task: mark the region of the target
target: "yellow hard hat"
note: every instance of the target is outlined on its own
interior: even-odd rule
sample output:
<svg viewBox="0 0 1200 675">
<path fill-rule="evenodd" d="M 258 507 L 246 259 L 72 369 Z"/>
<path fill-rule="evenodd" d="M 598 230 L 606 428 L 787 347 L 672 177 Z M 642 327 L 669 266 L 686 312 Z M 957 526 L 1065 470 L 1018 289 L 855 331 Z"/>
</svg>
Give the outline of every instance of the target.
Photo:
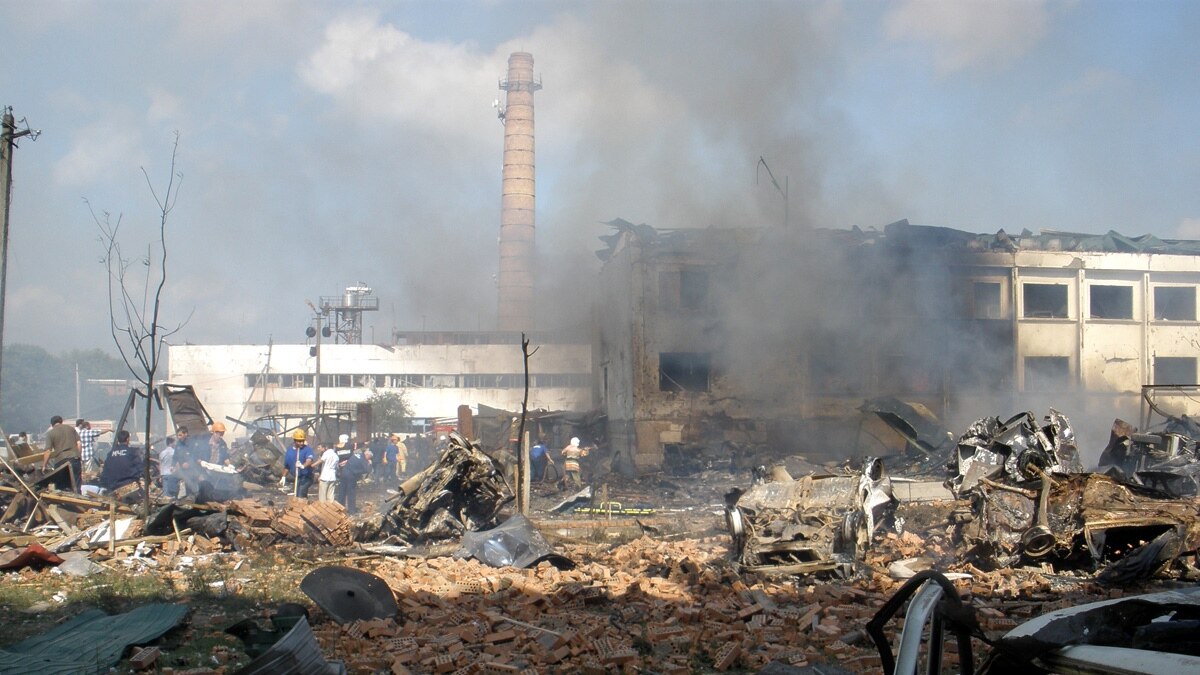
<svg viewBox="0 0 1200 675">
<path fill-rule="evenodd" d="M 306 435 L 303 430 L 297 429 L 292 436 L 294 440 L 306 440 Z"/>
<path fill-rule="evenodd" d="M 219 432 L 222 433 L 226 432 L 226 427 L 222 422 L 216 421 L 211 424 L 211 431 L 215 433 Z"/>
</svg>

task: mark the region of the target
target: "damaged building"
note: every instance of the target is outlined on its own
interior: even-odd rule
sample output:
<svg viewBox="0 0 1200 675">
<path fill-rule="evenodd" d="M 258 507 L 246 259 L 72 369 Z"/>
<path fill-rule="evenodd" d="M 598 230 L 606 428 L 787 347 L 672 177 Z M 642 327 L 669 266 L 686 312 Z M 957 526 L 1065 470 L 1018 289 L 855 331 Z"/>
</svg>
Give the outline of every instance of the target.
<svg viewBox="0 0 1200 675">
<path fill-rule="evenodd" d="M 863 455 L 886 454 L 889 440 L 846 419 L 864 399 L 888 395 L 926 407 L 953 428 L 963 428 L 982 411 L 1066 406 L 1080 431 L 1084 463 L 1094 463 L 1105 438 L 1088 436 L 1118 417 L 1138 419 L 1144 385 L 1153 389 L 1157 409 L 1176 415 L 1200 413 L 1193 386 L 1197 380 L 1197 288 L 1200 284 L 1200 242 L 1059 232 L 979 234 L 898 222 L 876 230 L 692 229 L 667 231 L 615 219 L 602 251 L 594 358 L 597 396 L 609 420 L 614 466 L 628 472 L 654 470 L 684 458 L 707 457 L 718 463 L 773 448 L 817 458 L 845 459 L 848 448 Z"/>
</svg>

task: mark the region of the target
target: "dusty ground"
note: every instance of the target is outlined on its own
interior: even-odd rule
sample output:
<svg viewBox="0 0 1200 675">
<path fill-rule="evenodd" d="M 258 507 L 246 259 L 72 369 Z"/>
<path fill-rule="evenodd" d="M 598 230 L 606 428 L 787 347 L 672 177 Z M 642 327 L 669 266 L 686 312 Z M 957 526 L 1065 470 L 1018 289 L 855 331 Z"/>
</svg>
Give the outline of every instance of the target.
<svg viewBox="0 0 1200 675">
<path fill-rule="evenodd" d="M 1032 570 L 988 574 L 950 562 L 944 524 L 945 504 L 904 506 L 908 533 L 885 539 L 851 579 L 767 578 L 740 575 L 732 565 L 720 509 L 721 494 L 736 481 L 734 475 L 713 473 L 691 483 L 670 477 L 608 485 L 609 498 L 630 506 L 654 506 L 655 513 L 637 517 L 553 516 L 543 510 L 565 496 L 548 486 L 535 487 L 534 519 L 563 553 L 580 564 L 575 570 L 494 568 L 444 555 L 453 547 L 413 550 L 405 557 L 378 556 L 360 551 L 281 544 L 262 550 L 191 555 L 158 547 L 100 560 L 105 572 L 82 578 L 67 577 L 53 568 L 0 574 L 0 608 L 8 618 L 2 642 L 9 645 L 95 605 L 114 613 L 151 601 L 183 602 L 192 609 L 187 622 L 161 640 L 157 672 L 230 673 L 249 660 L 240 643 L 222 630 L 245 617 L 267 617 L 281 601 L 307 605 L 325 658 L 345 660 L 353 673 L 454 672 L 754 672 L 773 660 L 796 664 L 834 663 L 852 672 L 878 672 L 880 659 L 861 631 L 866 622 L 900 584 L 886 572 L 893 561 L 920 555 L 934 558 L 939 569 L 973 574 L 955 586 L 980 612 L 983 629 L 994 636 L 1044 609 L 1146 590 L 1107 591 L 1083 577 L 1055 576 Z M 399 619 L 343 626 L 331 621 L 298 590 L 302 577 L 325 565 L 349 565 L 383 577 L 393 589 L 401 609 Z M 364 511 L 370 512 L 386 498 L 385 485 L 373 485 L 363 492 Z M 117 672 L 133 672 L 126 663 Z"/>
</svg>

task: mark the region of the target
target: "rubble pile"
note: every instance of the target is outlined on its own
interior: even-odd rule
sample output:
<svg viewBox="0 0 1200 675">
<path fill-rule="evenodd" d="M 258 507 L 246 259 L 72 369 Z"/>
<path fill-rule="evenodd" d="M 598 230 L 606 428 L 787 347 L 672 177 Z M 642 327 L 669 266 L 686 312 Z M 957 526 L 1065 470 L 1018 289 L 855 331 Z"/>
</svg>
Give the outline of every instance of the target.
<svg viewBox="0 0 1200 675">
<path fill-rule="evenodd" d="M 862 629 L 902 582 L 872 563 L 870 573 L 840 583 L 796 584 L 788 575 L 741 575 L 732 563 L 723 537 L 667 542 L 644 537 L 606 551 L 582 545 L 564 547 L 564 553 L 587 562 L 568 572 L 544 563 L 532 569 L 494 568 L 475 561 L 446 558 L 372 561 L 368 567 L 395 591 L 400 615 L 339 624 L 324 616 L 314 618 L 314 631 L 326 655 L 345 660 L 350 672 L 562 673 L 755 671 L 773 662 L 799 666 L 834 663 L 852 672 L 880 672 L 880 657 Z M 1071 583 L 1054 581 L 1038 572 L 1011 570 L 975 571 L 953 583 L 976 611 L 982 631 L 994 638 L 1043 610 L 1122 595 L 1084 579 Z M 927 543 L 916 534 L 885 535 L 871 562 L 927 551 Z M 957 664 L 957 654 L 946 655 L 947 666 Z"/>
<path fill-rule="evenodd" d="M 40 525 L 20 528 L 19 517 L 0 522 L 0 548 L 15 556 L 24 547 L 39 546 L 51 552 L 114 550 L 140 544 L 155 545 L 171 539 L 181 543 L 186 538 L 201 550 L 244 550 L 286 542 L 345 547 L 354 543 L 357 527 L 340 504 L 313 502 L 292 498 L 279 505 L 270 500 L 241 499 L 223 503 L 187 505 L 168 503 L 145 520 L 130 507 L 109 499 L 90 498 L 54 490 L 37 492 L 38 501 L 28 498 L 37 507 L 23 520 L 32 524 L 44 520 Z"/>
</svg>

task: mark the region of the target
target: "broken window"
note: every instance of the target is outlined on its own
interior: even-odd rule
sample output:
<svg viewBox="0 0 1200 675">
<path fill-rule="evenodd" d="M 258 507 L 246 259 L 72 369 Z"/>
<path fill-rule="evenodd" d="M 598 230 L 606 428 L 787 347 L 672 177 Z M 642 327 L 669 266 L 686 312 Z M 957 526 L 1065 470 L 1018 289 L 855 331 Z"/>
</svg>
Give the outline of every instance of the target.
<svg viewBox="0 0 1200 675">
<path fill-rule="evenodd" d="M 1154 319 L 1172 321 L 1195 321 L 1197 315 L 1196 292 L 1195 287 L 1182 287 L 1160 286 L 1154 288 Z"/>
<path fill-rule="evenodd" d="M 1092 284 L 1090 288 L 1090 317 L 1094 319 L 1133 319 L 1133 311 L 1132 286 L 1124 285 L 1104 285 Z"/>
<path fill-rule="evenodd" d="M 879 378 L 881 390 L 894 394 L 915 393 L 930 393 L 936 389 L 939 379 L 936 368 L 919 357 L 892 354 L 882 356 Z"/>
<path fill-rule="evenodd" d="M 711 371 L 711 359 L 709 353 L 673 352 L 660 353 L 660 391 L 708 391 Z"/>
<path fill-rule="evenodd" d="M 690 309 L 699 309 L 706 306 L 708 297 L 709 277 L 707 270 L 693 269 L 685 269 L 680 271 L 680 288 L 679 303 L 681 308 Z"/>
<path fill-rule="evenodd" d="M 286 374 L 280 376 L 280 386 L 284 388 L 312 388 L 314 385 L 314 375 L 294 374 Z"/>
<path fill-rule="evenodd" d="M 997 282 L 974 282 L 973 287 L 973 319 L 1003 319 L 1001 311 L 1001 284 Z"/>
<path fill-rule="evenodd" d="M 707 307 L 709 292 L 709 270 L 693 267 L 676 270 L 662 271 L 659 275 L 659 284 L 660 302 L 663 308 L 695 310 Z"/>
<path fill-rule="evenodd" d="M 424 386 L 430 388 L 455 388 L 457 385 L 457 377 L 454 375 L 426 375 L 425 378 Z"/>
<path fill-rule="evenodd" d="M 1155 385 L 1192 384 L 1197 384 L 1197 359 L 1193 357 L 1155 357 L 1153 369 L 1153 380 Z"/>
<path fill-rule="evenodd" d="M 1069 318 L 1068 311 L 1068 286 L 1064 284 L 1032 283 L 1023 283 L 1024 318 Z"/>
<path fill-rule="evenodd" d="M 863 346 L 845 338 L 838 339 L 829 334 L 815 334 L 808 337 L 807 342 L 809 347 L 808 370 L 811 391 L 831 394 L 866 392 L 871 366 L 871 359 L 862 357 Z"/>
<path fill-rule="evenodd" d="M 1069 357 L 1061 356 L 1042 356 L 1038 357 L 1024 357 L 1024 373 L 1025 391 L 1061 391 L 1070 389 L 1071 380 L 1070 363 Z"/>
</svg>

